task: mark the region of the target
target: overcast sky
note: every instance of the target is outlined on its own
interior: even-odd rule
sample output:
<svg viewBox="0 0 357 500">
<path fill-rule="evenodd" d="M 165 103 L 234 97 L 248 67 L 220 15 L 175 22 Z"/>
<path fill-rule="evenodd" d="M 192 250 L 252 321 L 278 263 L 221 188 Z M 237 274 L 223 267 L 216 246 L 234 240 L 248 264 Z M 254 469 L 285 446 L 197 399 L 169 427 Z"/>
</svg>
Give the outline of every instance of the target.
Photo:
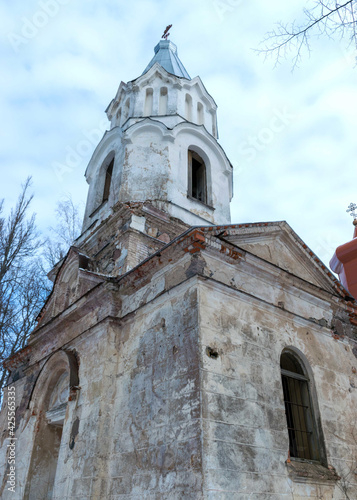
<svg viewBox="0 0 357 500">
<path fill-rule="evenodd" d="M 311 55 L 306 54 L 299 68 L 292 72 L 290 59 L 275 67 L 271 60 L 266 61 L 253 50 L 277 21 L 299 19 L 306 0 L 270 0 L 183 0 L 172 2 L 160 0 L 127 2 L 112 0 L 13 0 L 0 5 L 1 45 L 1 132 L 0 155 L 1 173 L 0 198 L 5 198 L 7 208 L 15 203 L 22 182 L 31 174 L 35 196 L 33 206 L 41 232 L 55 224 L 54 209 L 58 200 L 69 192 L 76 202 L 85 201 L 87 192 L 84 172 L 92 152 L 107 126 L 104 110 L 114 96 L 121 80 L 128 81 L 138 77 L 153 56 L 153 50 L 167 24 L 173 24 L 170 38 L 178 47 L 179 56 L 192 78 L 198 74 L 218 105 L 218 123 L 220 142 L 235 168 L 231 223 L 285 220 L 326 264 L 337 246 L 351 239 L 353 231 L 352 219 L 346 212 L 349 202 L 357 202 L 356 184 L 357 170 L 356 112 L 357 106 L 355 53 L 339 40 L 318 39 L 313 42 Z"/>
</svg>

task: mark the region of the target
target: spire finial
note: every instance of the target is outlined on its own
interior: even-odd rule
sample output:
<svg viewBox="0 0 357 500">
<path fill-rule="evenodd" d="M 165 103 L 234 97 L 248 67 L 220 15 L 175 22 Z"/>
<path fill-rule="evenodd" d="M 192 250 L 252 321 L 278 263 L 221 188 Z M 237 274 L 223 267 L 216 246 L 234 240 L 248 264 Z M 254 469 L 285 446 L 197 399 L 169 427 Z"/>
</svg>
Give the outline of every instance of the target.
<svg viewBox="0 0 357 500">
<path fill-rule="evenodd" d="M 354 227 L 355 225 L 353 239 L 357 238 L 357 204 L 351 202 L 346 211 L 347 212 L 351 212 L 350 215 L 354 218 L 353 223 Z"/>
<path fill-rule="evenodd" d="M 355 218 L 353 219 L 357 219 L 357 204 L 351 202 L 346 211 L 347 212 L 352 212 L 349 214 Z"/>
<path fill-rule="evenodd" d="M 171 29 L 172 25 L 173 24 L 171 24 L 167 26 L 162 36 L 162 39 L 168 40 L 167 39 L 170 35 L 169 30 Z"/>
</svg>

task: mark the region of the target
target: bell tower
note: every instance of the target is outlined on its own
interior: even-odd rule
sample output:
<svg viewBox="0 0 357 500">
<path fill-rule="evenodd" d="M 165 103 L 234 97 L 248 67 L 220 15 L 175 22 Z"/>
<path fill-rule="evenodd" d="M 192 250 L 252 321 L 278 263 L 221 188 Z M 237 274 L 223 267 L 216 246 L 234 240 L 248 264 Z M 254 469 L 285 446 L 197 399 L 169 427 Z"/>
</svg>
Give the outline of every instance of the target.
<svg viewBox="0 0 357 500">
<path fill-rule="evenodd" d="M 110 126 L 95 150 L 85 173 L 89 188 L 83 227 L 85 232 L 96 220 L 100 222 L 109 217 L 118 203 L 145 203 L 188 225 L 225 225 L 230 223 L 230 201 L 232 197 L 232 166 L 218 142 L 217 120 L 216 116 L 217 106 L 197 75 L 192 80 L 179 58 L 176 45 L 169 40 L 163 39 L 155 47 L 155 54 L 141 76 L 132 81 L 121 83 L 116 95 L 109 105 L 106 111 Z"/>
</svg>

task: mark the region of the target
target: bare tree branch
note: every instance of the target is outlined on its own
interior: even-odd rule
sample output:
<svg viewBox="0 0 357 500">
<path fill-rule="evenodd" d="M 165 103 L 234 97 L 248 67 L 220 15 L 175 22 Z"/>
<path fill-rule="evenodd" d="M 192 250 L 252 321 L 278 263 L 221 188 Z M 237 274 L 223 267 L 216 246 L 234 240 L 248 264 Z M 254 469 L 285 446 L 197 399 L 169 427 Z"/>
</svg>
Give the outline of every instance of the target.
<svg viewBox="0 0 357 500">
<path fill-rule="evenodd" d="M 48 289 L 46 282 L 47 278 L 40 269 L 38 251 L 41 246 L 35 224 L 35 214 L 29 216 L 28 211 L 33 196 L 28 194 L 32 179 L 28 178 L 23 186 L 16 205 L 7 217 L 2 216 L 4 203 L 0 200 L 0 390 L 2 390 L 6 382 L 7 374 L 2 365 L 3 361 L 25 345 L 29 335 L 33 328 L 36 316 L 46 298 Z"/>
<path fill-rule="evenodd" d="M 55 212 L 56 214 L 57 223 L 55 227 L 50 227 L 50 231 L 53 236 L 45 240 L 43 255 L 49 270 L 53 268 L 60 260 L 64 258 L 74 241 L 81 233 L 83 206 L 74 204 L 74 203 L 70 195 L 67 195 L 66 197 L 58 202 Z"/>
<path fill-rule="evenodd" d="M 357 49 L 357 28 L 356 24 L 357 6 L 357 0 L 350 0 L 340 3 L 335 0 L 315 0 L 313 6 L 309 9 L 304 8 L 303 12 L 305 20 L 300 24 L 295 22 L 291 23 L 278 23 L 276 28 L 272 31 L 267 33 L 262 43 L 264 47 L 257 51 L 263 53 L 266 57 L 270 56 L 274 58 L 276 63 L 279 63 L 282 57 L 286 57 L 290 53 L 292 53 L 293 69 L 300 64 L 303 50 L 304 49 L 311 53 L 311 38 L 314 36 L 318 37 L 323 36 L 342 39 L 347 37 L 347 45 L 352 45 Z"/>
<path fill-rule="evenodd" d="M 59 202 L 56 209 L 57 224 L 54 228 L 50 228 L 53 238 L 48 238 L 41 244 L 35 225 L 35 215 L 29 215 L 29 209 L 33 196 L 29 194 L 31 180 L 29 177 L 24 184 L 16 205 L 7 217 L 3 216 L 4 201 L 0 199 L 0 401 L 1 391 L 7 382 L 7 373 L 2 364 L 4 360 L 26 345 L 29 336 L 35 325 L 35 320 L 49 293 L 52 285 L 45 274 L 60 260 L 65 256 L 74 239 L 80 234 L 82 207 L 75 205 L 70 196 Z"/>
</svg>

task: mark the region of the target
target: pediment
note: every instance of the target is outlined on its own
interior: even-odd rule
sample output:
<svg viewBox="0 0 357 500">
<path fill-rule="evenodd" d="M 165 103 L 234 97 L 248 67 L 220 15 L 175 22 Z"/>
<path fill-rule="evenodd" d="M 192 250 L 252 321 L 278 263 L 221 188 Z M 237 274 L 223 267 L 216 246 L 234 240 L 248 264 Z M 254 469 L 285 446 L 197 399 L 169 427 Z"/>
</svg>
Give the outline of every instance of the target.
<svg viewBox="0 0 357 500">
<path fill-rule="evenodd" d="M 140 88 L 142 88 L 151 83 L 157 78 L 173 85 L 175 84 L 178 78 L 183 78 L 177 76 L 170 73 L 157 62 L 156 62 L 147 72 L 135 79 L 132 83 L 133 83 Z"/>
<path fill-rule="evenodd" d="M 214 99 L 209 93 L 206 88 L 201 79 L 198 75 L 188 82 L 185 82 L 185 87 L 187 88 L 196 86 L 199 90 L 199 92 L 200 96 L 205 103 L 213 109 L 215 110 L 217 109 L 217 105 Z"/>
<path fill-rule="evenodd" d="M 228 229 L 224 239 L 252 254 L 278 267 L 299 278 L 323 289 L 331 293 L 336 293 L 336 288 L 335 284 L 337 280 L 321 261 L 305 244 L 290 227 L 286 222 L 278 222 L 276 223 L 257 223 L 244 226 L 234 226 Z"/>
<path fill-rule="evenodd" d="M 104 281 L 105 277 L 92 272 L 88 269 L 89 265 L 89 258 L 74 247 L 71 247 L 66 257 L 57 274 L 52 291 L 45 304 L 38 318 L 40 324 L 42 325 L 59 314 L 99 283 Z"/>
</svg>

